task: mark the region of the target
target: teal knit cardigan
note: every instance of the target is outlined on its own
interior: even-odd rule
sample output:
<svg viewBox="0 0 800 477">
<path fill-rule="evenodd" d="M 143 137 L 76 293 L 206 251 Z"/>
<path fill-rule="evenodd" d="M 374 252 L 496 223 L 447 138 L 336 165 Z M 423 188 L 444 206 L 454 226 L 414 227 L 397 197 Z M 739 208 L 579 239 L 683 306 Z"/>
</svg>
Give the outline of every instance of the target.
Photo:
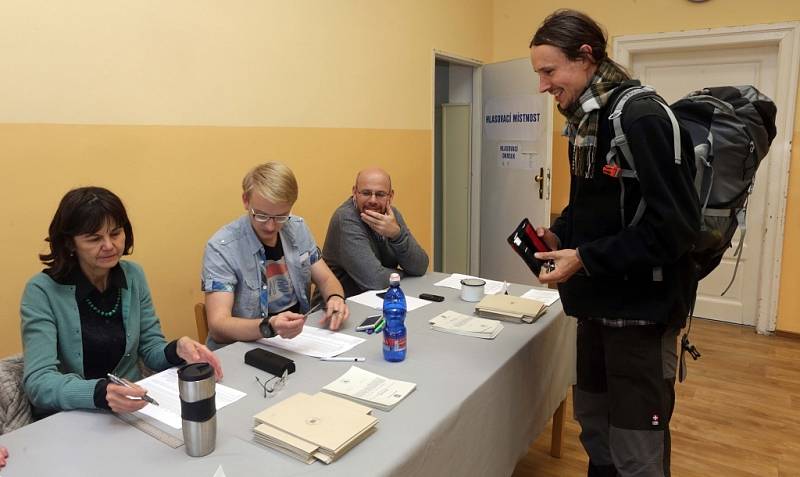
<svg viewBox="0 0 800 477">
<path fill-rule="evenodd" d="M 33 405 L 40 409 L 53 410 L 86 409 L 95 408 L 93 394 L 98 379 L 84 379 L 82 332 L 74 285 L 61 285 L 44 273 L 38 273 L 26 284 L 21 303 L 21 324 L 24 353 L 24 388 Z M 138 380 L 141 376 L 137 365 L 140 357 L 149 369 L 162 370 L 170 366 L 163 351 L 167 344 L 156 316 L 151 297 L 142 268 L 133 262 L 120 261 L 127 283 L 127 289 L 122 289 L 122 311 L 126 340 L 125 352 L 114 368 L 114 374 L 132 380 Z"/>
</svg>

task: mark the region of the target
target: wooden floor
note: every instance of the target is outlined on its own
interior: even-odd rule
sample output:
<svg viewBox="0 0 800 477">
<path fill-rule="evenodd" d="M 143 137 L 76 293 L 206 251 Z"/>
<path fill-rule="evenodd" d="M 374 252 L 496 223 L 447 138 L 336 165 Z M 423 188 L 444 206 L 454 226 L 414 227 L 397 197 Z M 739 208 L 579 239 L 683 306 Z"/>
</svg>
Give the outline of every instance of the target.
<svg viewBox="0 0 800 477">
<path fill-rule="evenodd" d="M 671 426 L 672 438 L 672 476 L 677 477 L 737 477 L 742 476 L 777 477 L 800 476 L 800 339 L 757 335 L 753 328 L 695 319 L 690 338 L 703 355 L 699 361 L 690 361 L 687 381 L 676 385 L 677 400 Z M 549 456 L 550 429 L 545 430 L 516 467 L 513 477 L 543 476 L 574 477 L 586 475 L 587 458 L 578 439 L 579 427 L 572 417 L 571 392 L 565 420 L 562 458 L 558 459 Z"/>
</svg>

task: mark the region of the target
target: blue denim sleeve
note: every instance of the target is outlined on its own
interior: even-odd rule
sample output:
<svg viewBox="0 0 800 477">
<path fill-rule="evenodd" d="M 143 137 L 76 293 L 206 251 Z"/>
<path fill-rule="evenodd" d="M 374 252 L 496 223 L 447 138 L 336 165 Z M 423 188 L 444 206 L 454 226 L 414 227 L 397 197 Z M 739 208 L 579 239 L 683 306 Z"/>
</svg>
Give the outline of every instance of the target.
<svg viewBox="0 0 800 477">
<path fill-rule="evenodd" d="M 322 258 L 322 255 L 320 250 L 318 246 L 315 246 L 313 250 L 309 253 L 309 264 L 312 265 L 318 261 Z"/>
<path fill-rule="evenodd" d="M 201 290 L 205 292 L 234 292 L 236 286 L 238 282 L 234 269 L 230 261 L 224 252 L 230 252 L 230 250 L 218 248 L 209 242 L 206 246 L 203 261 L 203 266 L 201 280 Z"/>
</svg>

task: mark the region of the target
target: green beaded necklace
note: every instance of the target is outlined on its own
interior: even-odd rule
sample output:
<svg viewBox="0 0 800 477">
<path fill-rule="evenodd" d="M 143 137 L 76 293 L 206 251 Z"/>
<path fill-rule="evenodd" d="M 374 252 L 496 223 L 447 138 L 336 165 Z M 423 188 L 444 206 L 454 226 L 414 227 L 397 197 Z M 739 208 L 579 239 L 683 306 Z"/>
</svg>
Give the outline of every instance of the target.
<svg viewBox="0 0 800 477">
<path fill-rule="evenodd" d="M 103 317 L 108 318 L 113 316 L 117 311 L 121 302 L 121 289 L 118 289 L 117 298 L 114 306 L 111 310 L 107 311 L 102 311 L 86 296 L 85 301 L 91 310 L 97 314 Z"/>
</svg>

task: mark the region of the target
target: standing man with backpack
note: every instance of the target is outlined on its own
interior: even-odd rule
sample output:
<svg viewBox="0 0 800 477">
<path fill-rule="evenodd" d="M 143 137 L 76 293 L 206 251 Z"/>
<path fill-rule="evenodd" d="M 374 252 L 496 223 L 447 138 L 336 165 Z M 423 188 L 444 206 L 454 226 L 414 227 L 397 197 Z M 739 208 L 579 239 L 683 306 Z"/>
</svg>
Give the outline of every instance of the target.
<svg viewBox="0 0 800 477">
<path fill-rule="evenodd" d="M 605 166 L 613 136 L 608 115 L 622 90 L 638 83 L 606 55 L 606 36 L 594 19 L 574 10 L 558 10 L 545 19 L 530 43 L 532 65 L 540 80 L 540 91 L 552 94 L 567 122 L 571 176 L 569 204 L 549 229 L 539 228 L 537 232 L 554 251 L 536 254 L 537 258 L 553 261 L 555 268 L 538 275 L 541 283 L 557 283 L 566 314 L 578 318 L 577 345 L 577 384 L 574 389 L 574 413 L 581 426 L 580 440 L 590 458 L 588 476 L 670 476 L 670 447 L 669 422 L 674 406 L 678 332 L 684 325 L 695 296 L 697 281 L 689 253 L 698 235 L 700 224 L 699 204 L 693 183 L 693 155 L 690 138 L 683 132 L 679 151 L 674 151 L 672 123 L 662 106 L 653 98 L 633 98 L 625 104 L 622 125 L 629 149 L 636 161 L 635 177 L 629 177 Z"/>
</svg>

